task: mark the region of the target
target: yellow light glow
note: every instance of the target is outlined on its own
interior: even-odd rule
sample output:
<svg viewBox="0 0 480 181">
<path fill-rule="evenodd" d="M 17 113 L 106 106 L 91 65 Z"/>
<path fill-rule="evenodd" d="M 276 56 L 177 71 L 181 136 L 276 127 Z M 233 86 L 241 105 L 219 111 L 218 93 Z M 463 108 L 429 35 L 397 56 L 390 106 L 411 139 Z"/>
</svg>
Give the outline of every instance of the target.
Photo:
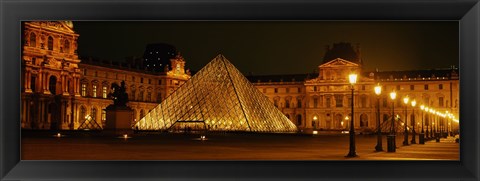
<svg viewBox="0 0 480 181">
<path fill-rule="evenodd" d="M 352 74 L 349 75 L 349 81 L 351 85 L 352 83 L 352 85 L 356 83 L 357 81 L 357 74 L 352 73 Z"/>
<path fill-rule="evenodd" d="M 316 121 L 318 119 L 317 116 L 314 116 L 313 119 L 314 120 Z"/>
<path fill-rule="evenodd" d="M 396 97 L 396 91 L 395 93 L 394 91 L 390 93 L 390 97 L 393 101 Z"/>
<path fill-rule="evenodd" d="M 417 106 L 416 105 L 416 100 L 415 100 L 411 101 L 412 108 L 413 107 Z"/>
<path fill-rule="evenodd" d="M 374 90 L 376 95 L 380 95 L 382 90 L 382 87 L 379 85 L 378 85 L 374 87 Z"/>
<path fill-rule="evenodd" d="M 408 95 L 407 97 L 404 97 L 403 100 L 405 104 L 408 104 L 409 100 L 409 99 Z"/>
<path fill-rule="evenodd" d="M 424 110 L 425 108 L 424 104 L 423 106 L 422 104 L 420 107 L 421 110 Z"/>
<path fill-rule="evenodd" d="M 313 131 L 313 134 L 316 134 L 314 135 L 318 134 L 318 131 L 314 130 L 316 131 Z"/>
</svg>

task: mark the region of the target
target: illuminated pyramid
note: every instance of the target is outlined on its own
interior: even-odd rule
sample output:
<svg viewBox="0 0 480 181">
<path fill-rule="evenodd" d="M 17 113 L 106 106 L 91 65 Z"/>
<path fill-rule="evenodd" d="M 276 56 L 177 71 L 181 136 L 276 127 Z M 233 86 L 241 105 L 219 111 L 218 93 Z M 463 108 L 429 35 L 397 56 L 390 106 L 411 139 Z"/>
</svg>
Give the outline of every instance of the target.
<svg viewBox="0 0 480 181">
<path fill-rule="evenodd" d="M 193 130 L 204 129 L 211 131 L 240 131 L 263 132 L 295 132 L 297 128 L 282 112 L 275 107 L 273 103 L 247 80 L 240 71 L 235 68 L 223 55 L 219 55 L 193 76 L 155 108 L 151 111 L 135 125 L 136 129 L 143 130 L 165 130 L 169 131 L 190 128 Z"/>
</svg>

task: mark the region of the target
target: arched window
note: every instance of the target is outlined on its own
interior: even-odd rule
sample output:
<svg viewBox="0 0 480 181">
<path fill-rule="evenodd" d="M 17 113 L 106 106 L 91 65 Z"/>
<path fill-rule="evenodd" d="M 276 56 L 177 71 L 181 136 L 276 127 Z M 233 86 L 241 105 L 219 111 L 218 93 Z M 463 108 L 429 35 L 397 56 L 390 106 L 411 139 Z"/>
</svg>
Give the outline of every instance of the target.
<svg viewBox="0 0 480 181">
<path fill-rule="evenodd" d="M 81 86 L 81 95 L 84 97 L 86 97 L 87 88 L 87 84 L 86 83 L 82 83 Z"/>
<path fill-rule="evenodd" d="M 50 79 L 49 82 L 49 91 L 52 93 L 50 94 L 56 95 L 56 82 L 57 80 L 55 76 L 52 76 L 48 79 Z"/>
<path fill-rule="evenodd" d="M 65 53 L 69 53 L 70 51 L 70 44 L 69 40 L 65 40 L 64 43 L 64 51 Z"/>
<path fill-rule="evenodd" d="M 29 46 L 34 47 L 36 47 L 36 34 L 32 32 L 31 31 L 29 39 L 30 43 L 29 41 Z"/>
<path fill-rule="evenodd" d="M 102 123 L 102 127 L 104 127 L 106 124 L 106 110 L 102 110 L 101 119 Z"/>
<path fill-rule="evenodd" d="M 290 101 L 291 100 L 287 99 L 285 101 L 285 106 L 286 108 L 290 108 Z"/>
<path fill-rule="evenodd" d="M 86 118 L 85 119 L 86 115 L 86 108 L 83 106 L 81 106 L 80 109 L 79 119 L 75 121 L 78 122 L 80 121 L 78 120 L 82 120 L 79 122 L 83 122 Z"/>
<path fill-rule="evenodd" d="M 157 94 L 157 101 L 159 104 L 162 100 L 162 97 L 160 92 L 158 93 Z"/>
<path fill-rule="evenodd" d="M 93 107 L 92 106 L 91 114 L 92 120 L 95 121 L 96 121 L 97 115 L 97 109 Z"/>
<path fill-rule="evenodd" d="M 92 85 L 92 97 L 97 97 L 97 85 Z"/>
<path fill-rule="evenodd" d="M 107 86 L 105 85 L 103 85 L 102 90 L 102 96 L 103 98 L 107 98 Z"/>
<path fill-rule="evenodd" d="M 141 120 L 144 116 L 144 110 L 142 108 L 140 111 L 140 118 Z"/>
<path fill-rule="evenodd" d="M 360 117 L 360 127 L 368 127 L 368 116 L 366 114 L 362 114 Z"/>
<path fill-rule="evenodd" d="M 53 43 L 53 37 L 49 36 L 48 38 L 47 45 L 48 50 L 53 50 L 53 45 L 54 41 Z"/>
<path fill-rule="evenodd" d="M 144 91 L 142 90 L 140 90 L 139 95 L 138 101 L 139 99 L 139 101 L 143 101 L 144 97 Z"/>
<path fill-rule="evenodd" d="M 302 125 L 302 116 L 303 115 L 299 114 L 297 116 L 297 124 L 298 126 Z"/>
</svg>

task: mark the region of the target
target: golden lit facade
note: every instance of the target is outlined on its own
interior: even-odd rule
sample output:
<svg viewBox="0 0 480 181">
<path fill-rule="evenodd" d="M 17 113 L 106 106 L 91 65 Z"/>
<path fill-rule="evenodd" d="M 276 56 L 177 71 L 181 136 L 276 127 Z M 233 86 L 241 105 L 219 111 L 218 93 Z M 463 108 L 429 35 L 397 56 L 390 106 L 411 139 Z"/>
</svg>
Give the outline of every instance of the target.
<svg viewBox="0 0 480 181">
<path fill-rule="evenodd" d="M 24 22 L 22 57 L 22 84 L 21 125 L 22 129 L 77 129 L 88 116 L 103 127 L 106 117 L 104 108 L 113 102 L 108 96 L 111 84 L 125 81 L 129 98 L 129 105 L 133 110 L 134 118 L 132 124 L 142 118 L 162 101 L 190 78 L 190 73 L 185 68 L 185 61 L 180 55 L 171 60 L 170 67 L 163 72 L 152 72 L 108 62 L 79 58 L 77 52 L 77 42 L 79 35 L 74 32 L 72 22 Z M 377 97 L 374 92 L 374 86 L 381 84 L 383 93 L 378 97 L 380 100 L 381 124 L 390 118 L 392 102 L 388 95 L 391 91 L 396 91 L 398 95 L 395 101 L 395 113 L 404 118 L 405 107 L 402 98 L 407 95 L 411 100 L 415 99 L 417 103 L 414 113 L 412 107 L 407 107 L 409 121 L 415 119 L 417 124 L 422 118 L 421 105 L 443 113 L 447 111 L 458 120 L 459 110 L 459 84 L 458 69 L 405 71 L 369 72 L 362 69 L 362 63 L 358 49 L 349 53 L 350 60 L 337 58 L 331 53 L 318 68 L 318 73 L 310 74 L 263 76 L 248 76 L 249 81 L 262 93 L 289 119 L 302 131 L 323 130 L 337 130 L 348 129 L 350 116 L 351 88 L 348 82 L 348 74 L 354 72 L 359 75 L 357 82 L 354 86 L 354 95 L 355 111 L 354 120 L 356 129 L 371 130 L 376 127 L 376 105 Z M 431 124 L 432 115 L 424 114 L 425 123 Z M 452 123 L 452 128 L 459 126 Z"/>
<path fill-rule="evenodd" d="M 355 128 L 367 132 L 372 132 L 376 127 L 376 108 L 377 98 L 379 98 L 381 124 L 392 118 L 392 101 L 389 97 L 390 92 L 394 91 L 398 94 L 395 103 L 395 114 L 404 120 L 406 108 L 408 116 L 406 123 L 410 125 L 415 122 L 418 134 L 423 114 L 425 125 L 432 124 L 433 117 L 426 113 L 422 114 L 421 105 L 431 108 L 443 113 L 448 112 L 458 119 L 459 111 L 459 84 L 458 69 L 404 71 L 370 72 L 363 70 L 361 61 L 350 61 L 338 58 L 325 62 L 318 67 L 318 74 L 259 76 L 250 76 L 249 80 L 261 91 L 288 117 L 298 126 L 301 131 L 309 132 L 313 130 L 348 130 L 351 117 L 351 86 L 348 81 L 348 74 L 353 73 L 360 75 L 354 87 L 354 104 L 355 108 L 354 123 Z M 411 100 L 416 100 L 417 105 L 413 108 L 410 103 L 406 107 L 402 99 L 407 96 Z M 382 92 L 378 97 L 373 90 L 376 85 L 381 85 Z M 450 124 L 449 129 L 458 129 L 458 123 L 451 122 L 441 124 Z"/>
<path fill-rule="evenodd" d="M 80 60 L 76 52 L 78 35 L 73 30 L 73 24 L 69 22 L 25 22 L 24 33 L 22 76 L 22 107 L 21 111 L 22 129 L 77 129 L 88 117 L 99 125 L 104 126 L 106 117 L 105 108 L 114 102 L 108 96 L 111 90 L 112 83 L 120 84 L 121 80 L 126 82 L 129 99 L 128 105 L 133 109 L 133 117 L 132 124 L 141 118 L 182 84 L 190 78 L 189 72 L 184 70 L 185 60 L 180 56 L 170 59 L 172 68 L 164 72 L 151 72 L 111 63 L 87 59 Z"/>
</svg>

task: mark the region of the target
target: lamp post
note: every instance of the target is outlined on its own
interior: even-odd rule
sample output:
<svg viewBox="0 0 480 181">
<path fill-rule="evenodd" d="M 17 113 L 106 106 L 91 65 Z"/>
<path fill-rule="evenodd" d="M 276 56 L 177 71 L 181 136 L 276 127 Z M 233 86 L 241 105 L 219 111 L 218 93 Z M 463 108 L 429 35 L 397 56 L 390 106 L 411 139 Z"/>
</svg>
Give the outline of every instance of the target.
<svg viewBox="0 0 480 181">
<path fill-rule="evenodd" d="M 425 106 L 423 105 L 420 106 L 421 112 L 422 121 L 421 126 L 421 133 L 419 135 L 419 144 L 424 144 L 425 135 L 424 130 L 424 118 L 423 111 L 425 110 Z"/>
<path fill-rule="evenodd" d="M 396 138 L 395 131 L 395 118 L 394 107 L 396 95 L 396 91 L 395 93 L 394 91 L 390 93 L 390 97 L 392 100 L 392 121 L 391 126 L 390 135 L 387 136 L 387 147 L 388 147 L 387 151 L 390 152 L 396 152 L 396 145 L 395 136 Z"/>
<path fill-rule="evenodd" d="M 404 146 L 408 146 L 409 145 L 408 140 L 408 136 L 407 123 L 408 118 L 407 111 L 409 100 L 408 96 L 407 96 L 403 99 L 405 106 L 405 113 L 404 130 L 404 139 L 403 144 Z"/>
<path fill-rule="evenodd" d="M 375 148 L 376 151 L 383 151 L 382 144 L 381 128 L 380 125 L 380 100 L 379 102 L 381 91 L 382 91 L 382 87 L 380 85 L 376 85 L 374 89 L 375 93 L 377 96 L 377 144 Z"/>
<path fill-rule="evenodd" d="M 348 155 L 345 157 L 356 157 L 355 139 L 354 124 L 354 84 L 356 83 L 357 79 L 357 74 L 350 74 L 349 77 L 349 82 L 351 85 L 351 107 L 350 132 L 349 130 L 350 138 L 350 147 Z"/>
<path fill-rule="evenodd" d="M 412 109 L 412 114 L 413 116 L 411 120 L 413 127 L 412 131 L 412 135 L 411 144 L 416 144 L 416 140 L 415 135 L 416 137 L 415 122 L 415 112 L 416 100 L 412 100 L 414 101 L 411 101 Z"/>
</svg>

